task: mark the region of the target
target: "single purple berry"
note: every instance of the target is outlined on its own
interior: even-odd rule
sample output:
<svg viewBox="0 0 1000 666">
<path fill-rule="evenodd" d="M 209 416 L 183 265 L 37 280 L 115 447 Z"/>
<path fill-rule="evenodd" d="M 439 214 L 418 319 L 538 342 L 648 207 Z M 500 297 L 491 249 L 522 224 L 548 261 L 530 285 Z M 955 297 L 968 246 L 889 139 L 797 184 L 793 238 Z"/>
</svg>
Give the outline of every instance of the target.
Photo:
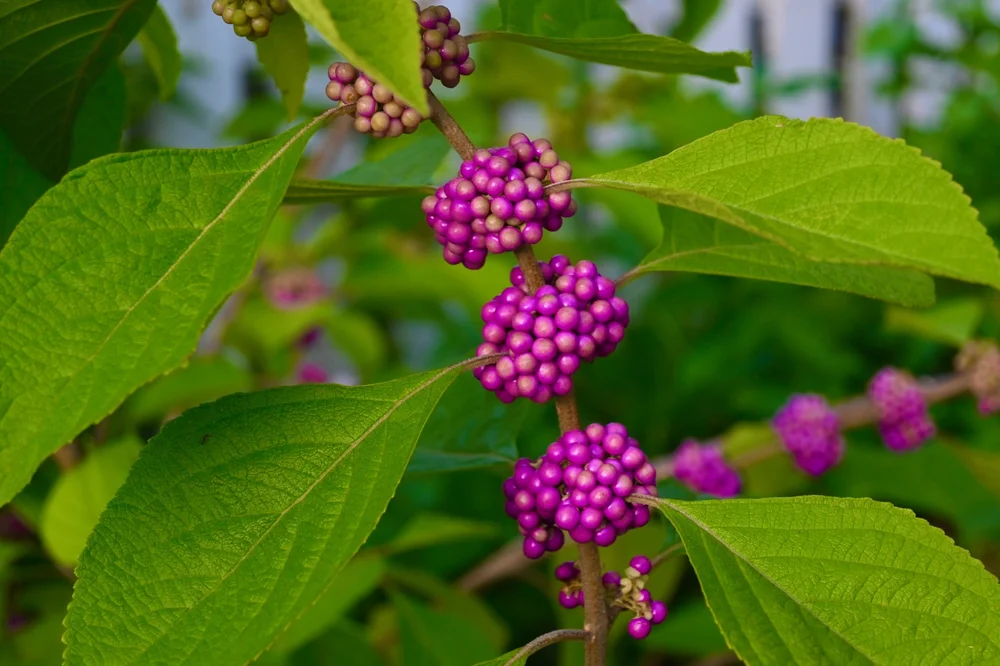
<svg viewBox="0 0 1000 666">
<path fill-rule="evenodd" d="M 618 588 L 620 586 L 621 580 L 621 576 L 615 571 L 609 571 L 604 573 L 602 577 L 602 581 L 605 586 Z"/>
<path fill-rule="evenodd" d="M 649 634 L 651 629 L 651 625 L 650 621 L 642 617 L 636 617 L 629 622 L 628 627 L 628 633 L 637 640 L 645 639 Z"/>
<path fill-rule="evenodd" d="M 648 557 L 644 556 L 636 556 L 631 559 L 629 566 L 636 570 L 641 575 L 648 575 L 652 569 L 652 564 Z"/>
<path fill-rule="evenodd" d="M 573 609 L 579 606 L 579 600 L 578 595 L 561 590 L 558 596 L 558 600 L 561 606 L 567 609 Z"/>
<path fill-rule="evenodd" d="M 562 563 L 556 567 L 554 574 L 557 580 L 567 582 L 572 580 L 579 576 L 579 570 L 574 561 L 568 561 Z"/>
<path fill-rule="evenodd" d="M 523 544 L 523 554 L 529 559 L 538 559 L 543 556 L 546 551 L 545 545 L 529 537 L 525 537 Z"/>
<path fill-rule="evenodd" d="M 660 600 L 656 600 L 651 603 L 650 608 L 652 617 L 651 618 L 652 625 L 659 625 L 666 619 L 668 611 L 666 604 Z"/>
</svg>

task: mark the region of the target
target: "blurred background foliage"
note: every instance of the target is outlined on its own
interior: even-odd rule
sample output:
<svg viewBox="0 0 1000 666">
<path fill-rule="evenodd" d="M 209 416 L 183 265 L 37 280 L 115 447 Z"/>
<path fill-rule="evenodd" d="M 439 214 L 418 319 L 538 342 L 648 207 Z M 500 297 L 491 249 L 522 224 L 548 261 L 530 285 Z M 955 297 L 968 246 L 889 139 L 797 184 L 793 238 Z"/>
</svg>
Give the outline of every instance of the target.
<svg viewBox="0 0 1000 666">
<path fill-rule="evenodd" d="M 123 481 L 143 442 L 185 409 L 227 394 L 302 381 L 376 382 L 469 358 L 479 341 L 479 306 L 501 290 L 513 260 L 499 255 L 478 273 L 447 266 L 423 219 L 418 195 L 313 206 L 285 206 L 275 218 L 254 275 L 221 309 L 188 365 L 148 385 L 43 466 L 30 486 L 0 514 L 1 664 L 61 664 L 62 617 L 71 594 L 73 565 L 104 505 Z M 577 391 L 584 422 L 622 421 L 652 455 L 667 454 L 684 438 L 724 436 L 728 452 L 737 452 L 771 437 L 760 424 L 793 392 L 822 392 L 835 401 L 860 392 L 876 369 L 890 363 L 923 375 L 949 372 L 957 347 L 972 336 L 1000 338 L 1000 300 L 988 289 L 937 280 L 939 304 L 929 312 L 909 311 L 843 293 L 674 272 L 644 276 L 626 287 L 634 318 L 618 353 L 580 371 Z M 267 665 L 469 665 L 527 642 L 554 627 L 579 625 L 579 612 L 558 609 L 550 560 L 471 592 L 465 574 L 516 536 L 515 524 L 504 516 L 499 484 L 518 455 L 536 456 L 558 433 L 554 410 L 527 404 L 504 406 L 465 375 L 450 388 L 427 426 L 400 490 L 369 542 L 323 599 L 258 661 Z M 837 96 L 842 78 L 833 70 L 793 80 L 771 80 L 766 58 L 759 58 L 750 102 L 733 105 L 712 88 L 687 86 L 685 81 L 589 66 L 513 44 L 491 43 L 473 47 L 478 72 L 443 98 L 477 145 L 500 145 L 512 131 L 542 129 L 581 176 L 654 158 L 808 89 Z M 968 191 L 994 238 L 1000 231 L 1000 197 L 993 160 L 1000 148 L 1000 21 L 982 1 L 938 2 L 938 16 L 959 34 L 948 46 L 928 38 L 904 1 L 867 28 L 850 57 L 885 64 L 878 95 L 899 111 L 900 135 L 942 163 Z M 808 480 L 779 456 L 746 469 L 748 496 L 817 493 L 875 497 L 908 507 L 949 533 L 996 573 L 1000 572 L 1000 421 L 979 419 L 969 398 L 933 407 L 943 435 L 919 451 L 903 456 L 888 454 L 871 431 L 852 432 L 845 462 L 820 481 Z M 619 191 L 578 190 L 579 212 L 558 235 L 547 235 L 538 252 L 594 259 L 606 274 L 618 276 L 637 264 L 661 239 L 660 213 L 654 203 Z M 641 644 L 614 633 L 613 664 L 722 664 L 732 662 L 685 560 L 679 557 L 653 574 L 654 597 L 669 599 L 670 618 Z M 349 161 L 380 162 L 361 176 L 393 184 L 426 185 L 444 182 L 458 161 L 428 122 L 416 135 L 379 143 L 359 138 L 343 118 L 316 137 L 302 174 L 327 178 Z M 120 64 L 127 102 L 125 150 L 155 146 L 151 111 L 162 105 L 194 119 L 205 113 L 184 91 L 161 101 L 163 84 L 140 52 L 127 51 Z M 249 141 L 271 136 L 288 124 L 280 98 L 260 70 L 245 75 L 246 103 L 225 125 L 218 142 Z M 906 116 L 904 101 L 928 61 L 953 71 L 938 114 L 930 122 Z M 622 567 L 634 553 L 653 555 L 675 541 L 665 521 L 629 534 L 608 550 L 607 568 Z M 685 1 L 667 33 L 694 40 L 727 2 Z M 532 665 L 579 663 L 578 646 L 566 645 L 532 657 Z M 467 29 L 498 24 L 496 5 L 483 5 L 478 16 L 460 16 Z M 311 58 L 319 73 L 337 56 L 316 39 Z M 182 81 L 210 64 L 185 58 Z M 322 111 L 311 94 L 299 115 L 306 117 Z M 668 481 L 661 492 L 687 497 L 687 491 Z"/>
</svg>

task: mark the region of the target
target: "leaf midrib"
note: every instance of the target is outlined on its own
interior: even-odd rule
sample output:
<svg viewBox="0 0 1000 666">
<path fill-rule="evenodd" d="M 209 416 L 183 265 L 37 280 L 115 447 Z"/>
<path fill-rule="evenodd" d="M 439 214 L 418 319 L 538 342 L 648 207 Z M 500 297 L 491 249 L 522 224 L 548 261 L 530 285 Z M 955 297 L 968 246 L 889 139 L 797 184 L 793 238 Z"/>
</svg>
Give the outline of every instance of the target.
<svg viewBox="0 0 1000 666">
<path fill-rule="evenodd" d="M 788 221 L 771 215 L 746 209 L 693 191 L 661 186 L 640 186 L 622 181 L 608 179 L 594 181 L 619 190 L 636 192 L 644 190 L 654 192 L 660 191 L 668 195 L 686 196 L 702 200 L 727 209 L 740 220 L 739 224 L 699 211 L 695 211 L 770 241 L 805 259 L 816 263 L 839 264 L 849 264 L 866 266 L 887 266 L 897 268 L 906 268 L 920 270 L 917 266 L 900 263 L 897 259 L 904 259 L 917 262 L 923 269 L 945 276 L 955 276 L 959 274 L 951 268 L 939 263 L 931 263 L 923 259 L 914 259 L 906 255 L 863 243 L 856 239 L 847 238 L 796 226 Z M 875 252 L 882 255 L 885 259 L 849 259 L 819 258 L 810 252 L 805 252 L 790 246 L 785 239 L 775 236 L 753 224 L 747 217 L 756 217 L 773 223 L 794 232 L 803 233 L 809 236 L 831 240 L 849 246 Z M 670 202 L 668 205 L 690 210 Z M 962 238 L 968 237 L 960 234 L 950 234 Z M 977 276 L 976 281 L 985 279 Z"/>
<path fill-rule="evenodd" d="M 125 312 L 91 356 L 86 359 L 73 374 L 66 377 L 63 386 L 84 371 L 98 356 L 121 327 L 131 316 L 134 311 L 161 285 L 168 279 L 199 243 L 232 209 L 258 179 L 286 153 L 289 148 L 316 125 L 325 119 L 337 109 L 333 108 L 316 117 L 297 132 L 284 144 L 263 164 L 256 169 L 217 216 L 209 223 L 167 269 L 160 278 L 143 293 Z"/>
<path fill-rule="evenodd" d="M 294 508 L 306 500 L 314 489 L 320 485 L 347 457 L 379 427 L 388 420 L 395 411 L 418 394 L 428 388 L 447 375 L 464 366 L 468 362 L 463 362 L 444 369 L 434 375 L 393 402 L 391 407 L 369 427 L 325 470 L 316 479 L 303 493 L 278 514 L 275 520 L 250 547 L 244 555 L 219 579 L 217 584 L 205 593 L 198 602 L 189 608 L 164 630 L 157 639 L 142 649 L 131 663 L 135 663 L 168 636 L 170 629 L 182 618 L 197 608 L 214 594 L 221 589 L 226 580 L 239 569 L 242 564 L 247 561 L 270 534 Z"/>
<path fill-rule="evenodd" d="M 826 628 L 846 645 L 868 661 L 873 666 L 877 665 L 873 658 L 851 642 L 842 634 L 819 617 L 814 611 L 765 573 L 744 555 L 722 539 L 715 531 L 695 517 L 682 509 L 681 507 L 667 499 L 661 499 L 660 502 L 683 516 L 697 526 L 705 533 L 713 538 L 725 549 L 738 558 L 770 584 L 812 617 L 822 626 Z"/>
</svg>

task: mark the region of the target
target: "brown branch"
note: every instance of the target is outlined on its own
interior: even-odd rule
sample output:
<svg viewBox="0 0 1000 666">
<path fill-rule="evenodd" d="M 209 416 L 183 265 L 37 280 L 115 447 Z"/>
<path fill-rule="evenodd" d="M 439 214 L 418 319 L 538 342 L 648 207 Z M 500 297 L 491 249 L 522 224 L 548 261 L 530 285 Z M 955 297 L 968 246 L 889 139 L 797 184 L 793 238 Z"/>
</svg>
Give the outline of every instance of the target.
<svg viewBox="0 0 1000 666">
<path fill-rule="evenodd" d="M 540 287 L 544 285 L 544 277 L 530 245 L 522 245 L 513 252 L 524 275 L 526 285 L 530 293 L 537 291 Z"/>
<path fill-rule="evenodd" d="M 457 586 L 464 591 L 471 592 L 479 590 L 496 581 L 508 578 L 528 568 L 531 563 L 522 553 L 521 539 L 514 539 L 501 548 L 460 578 L 457 582 Z"/>
<path fill-rule="evenodd" d="M 79 463 L 81 456 L 81 452 L 75 441 L 71 441 L 57 450 L 51 455 L 59 468 L 64 473 L 72 469 Z"/>
<path fill-rule="evenodd" d="M 842 432 L 876 424 L 879 419 L 878 409 L 863 393 L 833 405 L 832 409 L 837 414 Z M 970 376 L 965 373 L 957 373 L 939 377 L 918 379 L 919 387 L 928 405 L 946 401 L 970 391 Z M 745 452 L 729 461 L 738 469 L 744 469 L 773 456 L 784 452 L 783 446 L 778 441 L 770 441 L 763 445 Z M 663 456 L 652 461 L 657 472 L 657 479 L 672 477 L 672 461 L 670 456 Z M 721 438 L 714 438 L 703 443 L 708 445 L 721 443 Z"/>
<path fill-rule="evenodd" d="M 604 666 L 606 657 L 608 624 L 608 610 L 605 598 L 602 580 L 602 568 L 598 547 L 592 543 L 578 544 L 579 556 L 578 565 L 580 569 L 584 595 L 585 628 L 588 636 L 585 646 L 585 666 Z M 544 278 L 531 246 L 524 245 L 515 250 L 515 255 L 522 270 L 529 293 L 533 293 L 544 284 Z M 557 396 L 555 401 L 561 433 L 580 429 L 579 414 L 574 395 L 570 393 L 564 396 Z"/>
<path fill-rule="evenodd" d="M 549 646 L 559 642 L 573 640 L 586 640 L 589 634 L 584 630 L 577 630 L 566 629 L 549 632 L 536 638 L 524 646 L 513 655 L 503 666 L 512 666 L 520 660 L 525 658 Z"/>
<path fill-rule="evenodd" d="M 970 391 L 969 378 L 967 374 L 958 373 L 936 378 L 926 378 L 919 381 L 922 392 L 928 404 L 943 402 Z M 502 562 L 498 560 L 486 568 L 487 561 L 473 569 L 465 577 L 476 582 L 470 589 L 478 589 L 515 575 L 527 568 L 531 563 L 522 557 L 511 558 Z M 874 407 L 865 396 L 861 395 L 836 404 L 833 409 L 838 413 L 843 431 L 872 425 L 877 422 L 878 417 Z M 786 453 L 778 441 L 773 440 L 763 445 L 745 452 L 729 461 L 738 469 L 745 469 L 771 457 Z M 659 480 L 671 477 L 673 468 L 672 459 L 670 455 L 652 459 Z M 708 445 L 721 444 L 721 437 L 716 437 L 702 442 Z M 518 548 L 519 553 L 519 544 L 513 542 L 503 550 Z"/>
<path fill-rule="evenodd" d="M 603 589 L 600 557 L 596 543 L 579 544 L 579 563 L 584 592 L 585 632 L 587 639 L 585 644 L 586 666 L 605 666 L 608 624 L 608 610 Z M 463 160 L 471 159 L 476 149 L 464 131 L 432 92 L 428 92 L 428 101 L 431 111 L 430 119 L 446 138 Z M 531 246 L 525 245 L 515 250 L 515 255 L 522 270 L 529 293 L 533 293 L 545 283 L 542 273 Z M 556 407 L 562 432 L 579 429 L 579 416 L 574 397 L 570 394 L 556 398 Z"/>
<path fill-rule="evenodd" d="M 432 92 L 428 91 L 428 101 L 431 111 L 430 119 L 449 142 L 463 160 L 471 159 L 476 149 L 474 145 L 460 126 Z"/>
</svg>

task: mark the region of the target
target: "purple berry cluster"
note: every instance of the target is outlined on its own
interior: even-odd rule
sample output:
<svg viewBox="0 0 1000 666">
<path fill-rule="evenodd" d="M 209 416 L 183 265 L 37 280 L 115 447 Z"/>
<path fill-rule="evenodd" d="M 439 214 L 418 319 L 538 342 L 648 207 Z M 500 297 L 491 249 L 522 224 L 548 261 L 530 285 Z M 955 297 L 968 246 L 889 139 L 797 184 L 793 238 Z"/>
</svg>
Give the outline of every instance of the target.
<svg viewBox="0 0 1000 666">
<path fill-rule="evenodd" d="M 560 159 L 548 140 L 542 139 L 532 141 L 523 133 L 512 135 L 506 147 L 477 150 L 472 159 L 462 162 L 458 176 L 439 188 L 435 195 L 425 198 L 422 205 L 428 225 L 434 230 L 437 241 L 444 247 L 443 256 L 448 263 L 476 270 L 483 266 L 489 253 L 497 254 L 540 242 L 545 230 L 555 231 L 562 227 L 563 218 L 575 214 L 576 205 L 568 191 L 545 195 L 545 184 L 570 180 L 572 173 L 570 165 Z"/>
<path fill-rule="evenodd" d="M 868 388 L 868 395 L 878 411 L 879 417 L 878 429 L 887 447 L 895 451 L 904 451 L 913 449 L 931 438 L 936 432 L 935 424 L 929 417 L 926 401 L 915 379 L 908 373 L 892 367 L 885 367 L 872 378 Z"/>
<path fill-rule="evenodd" d="M 498 353 L 508 354 L 492 364 L 476 368 L 473 373 L 485 388 L 495 393 L 502 402 L 510 402 L 519 397 L 528 398 L 540 404 L 571 392 L 573 385 L 571 378 L 583 361 L 589 362 L 612 353 L 623 338 L 629 321 L 629 307 L 623 299 L 615 295 L 615 283 L 601 275 L 592 261 L 581 261 L 573 266 L 565 256 L 557 255 L 549 262 L 539 262 L 545 284 L 530 296 L 521 268 L 514 268 L 511 273 L 512 285 L 482 308 L 484 343 L 476 350 L 479 356 Z"/>
<path fill-rule="evenodd" d="M 602 580 L 606 590 L 609 605 L 634 614 L 634 618 L 628 624 L 628 632 L 634 639 L 641 640 L 649 636 L 652 626 L 661 624 L 666 618 L 668 610 L 664 602 L 652 599 L 646 584 L 653 565 L 647 556 L 637 556 L 632 559 L 623 576 L 613 570 L 604 573 Z M 555 577 L 564 584 L 559 593 L 559 602 L 565 609 L 572 609 L 583 605 L 584 601 L 580 580 L 580 570 L 573 561 L 561 563 L 555 570 Z"/>
<path fill-rule="evenodd" d="M 840 461 L 845 451 L 845 443 L 840 431 L 838 416 L 831 408 L 823 396 L 812 394 L 793 395 L 774 417 L 772 425 L 786 449 L 790 452 L 798 466 L 809 474 L 816 476 L 821 475 Z"/>
<path fill-rule="evenodd" d="M 562 607 L 570 610 L 584 605 L 584 594 L 580 580 L 581 574 L 579 567 L 572 561 L 567 561 L 562 563 L 556 567 L 554 574 L 555 578 L 564 583 L 558 595 L 558 601 Z"/>
<path fill-rule="evenodd" d="M 443 6 L 430 6 L 420 12 L 419 5 L 415 4 L 418 10 L 418 23 L 420 27 L 423 46 L 422 61 L 423 82 L 426 88 L 430 87 L 433 79 L 439 80 L 445 87 L 454 88 L 459 84 L 461 76 L 466 76 L 475 72 L 475 62 L 471 57 L 467 41 L 460 34 L 461 26 L 458 20 L 452 17 L 450 10 Z"/>
<path fill-rule="evenodd" d="M 956 359 L 956 367 L 960 372 L 967 373 L 970 385 L 970 389 L 977 401 L 977 408 L 981 415 L 989 415 L 1000 411 L 1000 350 L 995 343 L 983 341 L 973 341 L 965 345 Z"/>
<path fill-rule="evenodd" d="M 702 445 L 692 439 L 686 439 L 673 454 L 673 476 L 697 492 L 727 498 L 737 496 L 741 489 L 741 480 L 739 474 L 725 460 L 718 445 Z"/>
<path fill-rule="evenodd" d="M 326 95 L 332 101 L 356 105 L 354 127 L 359 133 L 370 133 L 374 138 L 395 137 L 414 132 L 424 119 L 420 112 L 399 99 L 385 86 L 373 81 L 351 64 L 344 62 L 330 64 L 328 71 L 329 82 L 326 88 Z"/>
<path fill-rule="evenodd" d="M 569 431 L 549 446 L 545 454 L 535 462 L 524 457 L 516 462 L 513 475 L 504 481 L 503 491 L 507 499 L 505 509 L 508 515 L 516 520 L 524 537 L 523 552 L 529 559 L 537 559 L 547 551 L 553 552 L 562 547 L 564 530 L 577 543 L 593 542 L 602 547 L 610 546 L 621 534 L 649 523 L 650 513 L 648 506 L 630 503 L 627 499 L 632 494 L 656 496 L 656 472 L 635 439 L 629 437 L 624 425 L 614 423 L 604 425 L 594 423 L 583 430 Z"/>
</svg>

